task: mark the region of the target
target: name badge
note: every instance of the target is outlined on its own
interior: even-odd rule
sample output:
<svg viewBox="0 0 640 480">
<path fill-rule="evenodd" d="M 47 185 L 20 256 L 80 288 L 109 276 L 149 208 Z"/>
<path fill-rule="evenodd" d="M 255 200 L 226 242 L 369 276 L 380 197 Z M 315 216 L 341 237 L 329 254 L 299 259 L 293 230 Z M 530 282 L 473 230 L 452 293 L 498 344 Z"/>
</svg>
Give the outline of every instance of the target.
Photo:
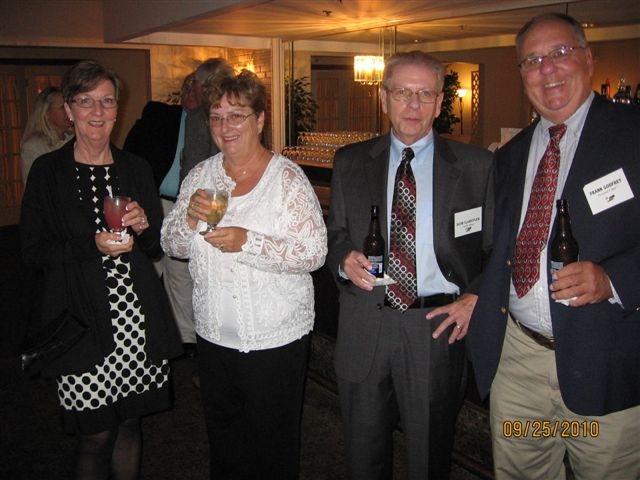
<svg viewBox="0 0 640 480">
<path fill-rule="evenodd" d="M 478 207 L 455 213 L 454 214 L 454 238 L 456 238 L 477 232 L 482 231 L 482 207 Z"/>
<path fill-rule="evenodd" d="M 634 195 L 622 168 L 621 168 L 594 181 L 584 186 L 583 190 L 589 204 L 591 210 L 594 215 L 631 199 L 634 198 Z"/>
</svg>

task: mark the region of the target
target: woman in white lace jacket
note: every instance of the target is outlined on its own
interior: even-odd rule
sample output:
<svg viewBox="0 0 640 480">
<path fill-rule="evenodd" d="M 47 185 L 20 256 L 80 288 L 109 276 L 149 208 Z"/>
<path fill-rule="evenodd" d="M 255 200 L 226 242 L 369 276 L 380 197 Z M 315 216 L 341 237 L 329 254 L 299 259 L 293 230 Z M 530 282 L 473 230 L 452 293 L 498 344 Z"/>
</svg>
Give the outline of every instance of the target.
<svg viewBox="0 0 640 480">
<path fill-rule="evenodd" d="M 193 168 L 183 182 L 176 205 L 163 224 L 161 241 L 164 251 L 171 256 L 190 259 L 189 266 L 194 282 L 193 296 L 201 390 L 210 444 L 211 478 L 264 478 L 295 479 L 298 475 L 300 425 L 310 334 L 314 319 L 314 294 L 310 272 L 323 265 L 326 253 L 326 230 L 318 200 L 307 178 L 298 166 L 283 156 L 266 150 L 259 142 L 265 119 L 266 94 L 264 86 L 252 72 L 244 71 L 237 76 L 222 75 L 210 78 L 205 87 L 205 106 L 209 112 L 210 130 L 221 152 Z M 213 232 L 199 235 L 205 228 L 209 201 L 204 189 L 216 189 L 230 192 L 227 212 Z"/>
</svg>

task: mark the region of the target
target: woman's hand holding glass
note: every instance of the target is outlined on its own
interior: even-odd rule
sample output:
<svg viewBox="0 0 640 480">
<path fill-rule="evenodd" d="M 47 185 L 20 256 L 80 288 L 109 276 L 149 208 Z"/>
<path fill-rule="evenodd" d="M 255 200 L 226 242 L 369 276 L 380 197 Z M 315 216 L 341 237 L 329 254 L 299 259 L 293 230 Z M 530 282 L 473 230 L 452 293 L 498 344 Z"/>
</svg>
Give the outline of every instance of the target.
<svg viewBox="0 0 640 480">
<path fill-rule="evenodd" d="M 122 239 L 126 241 L 126 235 L 122 234 L 126 232 L 126 228 L 129 227 L 137 234 L 141 234 L 149 225 L 144 211 L 137 201 L 132 201 L 130 197 L 122 196 L 106 196 L 104 200 L 103 208 L 105 219 L 112 232 L 122 236 Z"/>
<path fill-rule="evenodd" d="M 210 232 L 205 233 L 204 240 L 224 253 L 240 252 L 247 240 L 247 229 L 240 227 L 218 227 Z"/>
<path fill-rule="evenodd" d="M 132 250 L 134 242 L 132 237 L 125 232 L 129 226 L 135 233 L 139 235 L 149 227 L 146 215 L 143 208 L 135 201 L 131 201 L 130 197 L 118 196 L 107 196 L 104 200 L 104 215 L 110 230 L 109 232 L 101 232 L 97 234 L 95 239 L 97 248 L 101 253 L 116 257 Z"/>
<path fill-rule="evenodd" d="M 121 254 L 130 252 L 133 248 L 134 244 L 134 239 L 132 235 L 127 236 L 126 241 L 122 241 L 119 233 L 103 231 L 95 234 L 95 241 L 97 249 L 101 254 L 108 255 L 115 258 L 121 255 Z"/>
<path fill-rule="evenodd" d="M 186 211 L 188 224 L 191 230 L 196 230 L 199 221 L 206 222 L 206 216 L 209 211 L 210 202 L 206 191 L 202 189 L 197 189 L 190 197 L 189 203 Z"/>
<path fill-rule="evenodd" d="M 139 205 L 137 201 L 133 200 L 126 205 L 126 209 L 127 213 L 122 217 L 122 223 L 124 227 L 130 227 L 136 234 L 140 235 L 145 230 L 150 227 L 144 209 Z"/>
</svg>

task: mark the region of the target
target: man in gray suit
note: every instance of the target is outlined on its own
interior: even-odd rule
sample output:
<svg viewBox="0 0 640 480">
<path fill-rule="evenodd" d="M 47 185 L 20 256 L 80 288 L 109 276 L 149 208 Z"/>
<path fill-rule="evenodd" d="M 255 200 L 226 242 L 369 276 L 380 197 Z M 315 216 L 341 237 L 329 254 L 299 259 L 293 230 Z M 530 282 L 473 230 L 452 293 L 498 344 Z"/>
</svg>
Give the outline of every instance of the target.
<svg viewBox="0 0 640 480">
<path fill-rule="evenodd" d="M 336 366 L 345 437 L 349 478 L 367 480 L 392 478 L 392 433 L 399 421 L 406 439 L 409 479 L 448 479 L 455 420 L 465 389 L 466 359 L 463 339 L 476 298 L 475 293 L 489 245 L 492 219 L 491 154 L 480 148 L 444 139 L 431 130 L 433 121 L 439 115 L 443 98 L 444 68 L 440 61 L 420 51 L 398 53 L 387 59 L 381 92 L 382 109 L 392 124 L 391 132 L 378 138 L 346 146 L 335 154 L 328 225 L 329 247 L 328 264 L 337 277 L 340 294 L 340 313 L 336 351 Z M 385 266 L 398 282 L 397 286 L 377 286 L 375 278 L 367 272 L 372 267 L 361 249 L 368 231 L 370 205 L 379 205 L 380 221 L 387 248 Z M 412 215 L 399 214 L 396 208 L 407 206 L 406 197 L 413 197 Z M 394 244 L 403 243 L 404 252 L 413 251 L 411 255 L 398 254 Z M 407 174 L 411 169 L 410 180 L 396 179 L 397 170 Z M 398 302 L 398 286 L 408 295 Z"/>
</svg>

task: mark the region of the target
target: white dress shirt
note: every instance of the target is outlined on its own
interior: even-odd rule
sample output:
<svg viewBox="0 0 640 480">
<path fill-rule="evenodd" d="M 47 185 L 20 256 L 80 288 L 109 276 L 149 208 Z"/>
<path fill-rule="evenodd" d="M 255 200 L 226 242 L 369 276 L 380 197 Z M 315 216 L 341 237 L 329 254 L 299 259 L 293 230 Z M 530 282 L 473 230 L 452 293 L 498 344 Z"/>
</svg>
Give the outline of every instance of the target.
<svg viewBox="0 0 640 480">
<path fill-rule="evenodd" d="M 525 326 L 548 337 L 552 337 L 552 330 L 549 297 L 550 293 L 547 266 L 547 249 L 545 246 L 540 255 L 539 279 L 522 298 L 518 298 L 511 280 L 509 307 L 512 316 Z M 561 198 L 562 193 L 577 147 L 588 111 L 594 98 L 592 94 L 574 114 L 565 122 L 567 129 L 559 144 L 560 150 L 560 162 L 555 200 Z M 520 222 L 520 229 L 526 214 L 531 190 L 537 169 L 549 141 L 550 135 L 548 129 L 554 124 L 542 117 L 535 129 L 529 151 Z M 551 217 L 549 229 L 549 235 L 555 218 L 555 203 Z"/>
</svg>

